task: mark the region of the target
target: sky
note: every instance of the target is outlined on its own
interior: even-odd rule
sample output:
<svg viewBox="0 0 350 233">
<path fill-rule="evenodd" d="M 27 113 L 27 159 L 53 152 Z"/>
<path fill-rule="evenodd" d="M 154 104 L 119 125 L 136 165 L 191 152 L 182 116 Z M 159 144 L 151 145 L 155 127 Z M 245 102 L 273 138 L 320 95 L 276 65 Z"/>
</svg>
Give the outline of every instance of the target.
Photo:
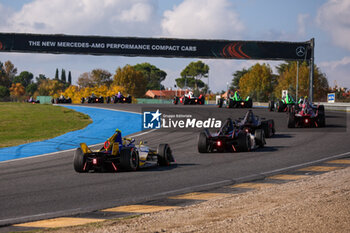
<svg viewBox="0 0 350 233">
<path fill-rule="evenodd" d="M 338 86 L 350 88 L 350 0 L 314 0 L 310 1 L 300 0 L 289 1 L 285 0 L 145 0 L 82 0 L 78 1 L 66 0 L 0 0 L 0 32 L 84 35 L 117 36 L 167 38 L 207 39 L 249 40 L 288 41 L 303 42 L 315 37 L 315 63 L 327 77 L 330 86 L 334 86 L 336 81 Z M 166 80 L 162 83 L 167 87 L 174 87 L 175 79 L 179 77 L 182 70 L 191 62 L 199 59 L 109 56 L 36 54 L 32 53 L 0 53 L 0 62 L 10 60 L 17 67 L 18 71 L 30 71 L 36 76 L 44 73 L 47 77 L 54 78 L 56 68 L 72 72 L 73 83 L 83 73 L 98 68 L 105 69 L 114 74 L 117 68 L 127 64 L 134 65 L 139 63 L 148 62 L 167 72 Z M 240 60 L 200 59 L 209 66 L 209 87 L 213 92 L 226 90 L 227 84 L 231 82 L 233 73 L 244 68 L 248 68 L 256 63 L 268 63 L 273 68 L 284 61 Z"/>
</svg>

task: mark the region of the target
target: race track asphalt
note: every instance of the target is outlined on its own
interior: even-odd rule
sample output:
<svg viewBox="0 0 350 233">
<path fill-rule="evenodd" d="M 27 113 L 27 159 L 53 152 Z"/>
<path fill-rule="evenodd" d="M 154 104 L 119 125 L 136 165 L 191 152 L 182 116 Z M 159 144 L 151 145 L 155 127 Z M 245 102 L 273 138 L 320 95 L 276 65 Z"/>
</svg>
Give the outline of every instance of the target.
<svg viewBox="0 0 350 233">
<path fill-rule="evenodd" d="M 350 133 L 347 129 L 349 122 L 346 113 L 336 112 L 326 112 L 327 127 L 322 129 L 295 129 L 291 130 L 286 127 L 287 121 L 286 113 L 269 112 L 262 108 L 253 108 L 254 113 L 267 119 L 274 119 L 277 131 L 275 137 L 267 139 L 267 146 L 252 152 L 240 153 L 223 153 L 201 154 L 197 153 L 197 142 L 198 132 L 188 131 L 166 131 L 158 130 L 136 137 L 137 140 L 147 140 L 149 146 L 155 148 L 160 143 L 167 143 L 171 146 L 176 162 L 172 166 L 164 168 L 155 167 L 143 169 L 135 172 L 97 173 L 78 174 L 73 170 L 73 151 L 64 152 L 53 155 L 0 163 L 0 226 L 3 225 L 86 212 L 120 205 L 137 203 L 141 201 L 152 200 L 170 195 L 180 194 L 186 192 L 206 190 L 212 187 L 231 184 L 237 181 L 251 178 L 261 174 L 349 152 L 350 148 L 348 141 Z M 214 106 L 177 106 L 165 105 L 161 107 L 177 108 L 188 113 L 197 114 L 206 114 L 211 113 L 222 119 L 229 117 L 236 119 L 245 115 L 246 109 L 219 109 Z M 95 104 L 90 106 L 118 109 L 136 112 L 140 112 L 145 105 L 137 105 Z M 146 105 L 150 107 L 158 107 L 154 105 Z"/>
</svg>

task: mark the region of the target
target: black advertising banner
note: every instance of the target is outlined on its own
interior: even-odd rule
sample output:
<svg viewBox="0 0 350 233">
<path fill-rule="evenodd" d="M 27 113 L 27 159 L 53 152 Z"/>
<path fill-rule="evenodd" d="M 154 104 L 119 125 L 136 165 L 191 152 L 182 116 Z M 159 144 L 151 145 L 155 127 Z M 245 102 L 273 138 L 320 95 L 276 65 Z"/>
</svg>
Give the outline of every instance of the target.
<svg viewBox="0 0 350 233">
<path fill-rule="evenodd" d="M 59 35 L 31 34 L 7 33 L 0 33 L 0 52 L 48 53 L 61 54 L 79 54 L 102 55 L 137 56 L 175 57 L 192 58 L 243 59 L 285 60 L 309 60 L 311 57 L 311 50 L 310 41 L 304 42 L 280 42 L 258 41 L 239 41 L 217 40 L 203 40 L 179 39 L 157 38 L 117 37 L 89 36 Z"/>
</svg>

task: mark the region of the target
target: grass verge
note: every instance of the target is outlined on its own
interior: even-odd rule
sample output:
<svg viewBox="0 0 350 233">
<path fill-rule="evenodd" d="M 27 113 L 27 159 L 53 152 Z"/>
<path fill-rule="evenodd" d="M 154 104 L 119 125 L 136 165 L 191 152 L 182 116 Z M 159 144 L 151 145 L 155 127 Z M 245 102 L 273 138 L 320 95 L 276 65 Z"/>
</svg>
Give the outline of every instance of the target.
<svg viewBox="0 0 350 233">
<path fill-rule="evenodd" d="M 92 122 L 89 116 L 64 107 L 41 104 L 17 103 L 0 103 L 0 148 L 13 146 L 53 138 L 68 132 L 84 128 L 85 127 Z"/>
</svg>

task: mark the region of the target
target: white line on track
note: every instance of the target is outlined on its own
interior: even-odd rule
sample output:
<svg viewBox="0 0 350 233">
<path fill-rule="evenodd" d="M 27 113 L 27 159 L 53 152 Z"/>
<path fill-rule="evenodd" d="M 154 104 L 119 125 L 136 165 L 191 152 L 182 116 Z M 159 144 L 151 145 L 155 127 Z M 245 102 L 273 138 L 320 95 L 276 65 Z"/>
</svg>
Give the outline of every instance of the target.
<svg viewBox="0 0 350 233">
<path fill-rule="evenodd" d="M 192 192 L 194 189 L 210 187 L 210 186 L 225 185 L 232 183 L 232 181 L 248 181 L 248 179 L 254 179 L 258 175 L 265 175 L 267 176 L 276 173 L 286 171 L 293 169 L 310 165 L 317 163 L 323 162 L 329 160 L 340 158 L 345 156 L 350 155 L 350 152 L 346 152 L 341 154 L 331 156 L 317 160 L 296 165 L 291 166 L 262 173 L 244 177 L 238 178 L 234 180 L 230 180 L 228 179 L 206 184 L 198 185 L 187 187 L 181 189 L 173 190 L 156 194 L 150 197 L 168 196 L 176 194 L 186 192 Z M 39 217 L 50 217 L 58 215 L 66 214 L 67 212 L 72 213 L 78 213 L 83 209 L 79 208 L 77 209 L 73 209 L 62 211 L 45 213 L 41 214 L 20 217 L 16 218 L 6 219 L 0 220 L 0 225 L 6 223 L 10 221 L 13 222 L 25 221 L 32 218 Z"/>
<path fill-rule="evenodd" d="M 54 152 L 49 153 L 40 155 L 33 156 L 22 158 L 15 159 L 6 161 L 1 161 L 0 164 L 5 163 L 18 161 L 22 160 L 26 160 L 29 159 L 42 157 L 56 154 L 68 152 L 73 151 L 77 148 L 72 148 L 74 149 L 65 150 Z M 150 133 L 155 131 L 158 129 L 152 129 L 152 130 L 145 132 L 140 133 L 135 135 L 131 135 L 132 137 L 136 137 Z M 89 145 L 89 147 L 101 146 L 105 143 L 97 143 L 99 144 Z"/>
<path fill-rule="evenodd" d="M 142 115 L 142 113 L 130 111 L 122 110 L 112 109 L 100 107 L 85 106 L 75 105 L 66 105 L 62 104 L 58 105 L 56 104 L 52 104 L 55 106 L 65 106 L 70 107 L 68 106 L 81 107 L 89 108 L 100 109 L 114 111 L 120 112 L 124 112 L 136 114 Z"/>
</svg>

